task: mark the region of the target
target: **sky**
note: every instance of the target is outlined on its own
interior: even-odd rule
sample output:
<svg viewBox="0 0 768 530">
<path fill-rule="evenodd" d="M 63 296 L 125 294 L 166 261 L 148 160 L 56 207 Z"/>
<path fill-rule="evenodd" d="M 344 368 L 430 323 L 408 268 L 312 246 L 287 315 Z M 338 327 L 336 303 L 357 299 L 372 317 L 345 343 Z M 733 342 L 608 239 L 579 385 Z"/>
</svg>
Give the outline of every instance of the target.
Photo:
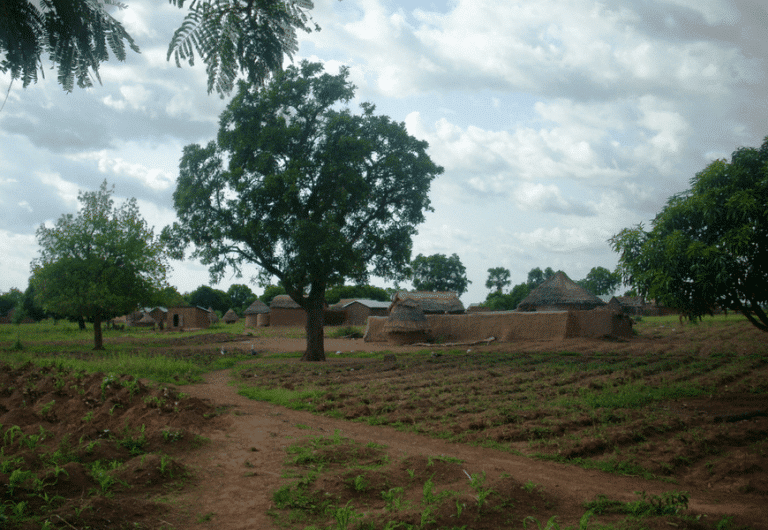
<svg viewBox="0 0 768 530">
<path fill-rule="evenodd" d="M 512 285 L 526 281 L 529 269 L 551 267 L 579 280 L 598 265 L 612 270 L 618 261 L 607 240 L 625 227 L 649 223 L 671 196 L 689 188 L 690 179 L 715 159 L 728 158 L 740 146 L 760 146 L 768 133 L 768 8 L 763 0 L 614 0 L 605 3 L 586 0 L 414 0 L 317 0 L 310 14 L 321 31 L 300 34 L 300 48 L 292 61 L 319 60 L 332 74 L 345 64 L 357 89 L 353 110 L 362 102 L 375 103 L 377 111 L 405 124 L 410 134 L 429 143 L 429 155 L 446 171 L 434 180 L 429 194 L 433 208 L 413 241 L 413 255 L 458 254 L 472 283 L 461 299 L 466 304 L 484 301 L 489 267 L 505 267 L 511 271 Z M 77 211 L 77 190 L 95 191 L 105 179 L 115 186 L 115 199 L 136 197 L 143 217 L 158 232 L 176 219 L 172 201 L 183 146 L 213 141 L 226 99 L 207 94 L 204 64 L 178 68 L 166 59 L 167 45 L 185 12 L 158 0 L 124 0 L 128 8 L 115 13 L 141 48 L 141 54 L 130 53 L 124 63 L 113 59 L 100 68 L 102 84 L 65 94 L 46 60 L 45 78 L 25 89 L 14 82 L 0 116 L 0 289 L 27 288 L 31 262 L 39 253 L 35 232 L 40 225 Z M 183 293 L 211 283 L 205 266 L 189 260 L 174 263 L 168 281 Z M 247 283 L 258 294 L 263 290 L 251 281 L 255 267 L 240 278 L 229 272 L 216 288 L 225 290 L 233 283 Z M 10 78 L 0 75 L 0 102 L 8 90 Z"/>
</svg>

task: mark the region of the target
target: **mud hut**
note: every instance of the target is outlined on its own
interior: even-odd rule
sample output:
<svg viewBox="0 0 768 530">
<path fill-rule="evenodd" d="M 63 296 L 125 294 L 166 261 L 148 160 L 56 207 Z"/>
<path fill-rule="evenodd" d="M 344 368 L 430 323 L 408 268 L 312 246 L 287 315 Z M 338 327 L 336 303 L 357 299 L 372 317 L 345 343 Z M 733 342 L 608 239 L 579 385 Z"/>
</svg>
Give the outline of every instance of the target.
<svg viewBox="0 0 768 530">
<path fill-rule="evenodd" d="M 421 306 L 418 302 L 410 298 L 406 298 L 397 302 L 391 310 L 383 329 L 387 335 L 389 341 L 398 344 L 411 344 L 417 342 L 422 342 L 427 339 L 429 331 L 429 326 Z"/>
<path fill-rule="evenodd" d="M 255 300 L 244 312 L 245 322 L 245 327 L 264 327 L 269 326 L 270 314 L 270 308 L 263 302 L 259 300 Z"/>
<path fill-rule="evenodd" d="M 465 309 L 456 292 L 446 291 L 441 292 L 415 291 L 399 291 L 394 295 L 390 309 L 390 313 L 397 303 L 403 300 L 410 299 L 416 301 L 420 306 L 424 314 L 461 314 L 465 313 Z"/>
<path fill-rule="evenodd" d="M 342 308 L 345 313 L 345 322 L 347 325 L 362 326 L 366 324 L 369 317 L 374 316 L 386 316 L 389 308 L 389 302 L 385 302 L 366 299 L 353 299 L 346 303 Z"/>
<path fill-rule="evenodd" d="M 225 323 L 230 324 L 237 322 L 239 319 L 238 315 L 231 308 L 223 315 L 222 319 Z"/>
<path fill-rule="evenodd" d="M 203 329 L 210 327 L 211 322 L 211 315 L 210 311 L 198 306 L 180 306 L 168 308 L 165 328 L 171 331 Z"/>
<path fill-rule="evenodd" d="M 590 310 L 606 304 L 596 296 L 574 282 L 564 273 L 560 271 L 533 290 L 517 307 L 517 311 L 540 311 Z"/>
</svg>

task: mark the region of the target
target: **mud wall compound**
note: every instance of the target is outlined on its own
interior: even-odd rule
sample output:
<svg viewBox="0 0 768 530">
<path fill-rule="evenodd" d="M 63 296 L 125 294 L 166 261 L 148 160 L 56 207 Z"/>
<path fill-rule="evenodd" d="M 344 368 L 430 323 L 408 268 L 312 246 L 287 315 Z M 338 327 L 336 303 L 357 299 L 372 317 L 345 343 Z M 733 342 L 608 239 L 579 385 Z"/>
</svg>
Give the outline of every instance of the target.
<svg viewBox="0 0 768 530">
<path fill-rule="evenodd" d="M 597 338 L 606 336 L 621 337 L 631 337 L 631 323 L 627 317 L 605 310 L 585 311 L 527 312 L 491 312 L 456 315 L 426 315 L 429 327 L 428 340 L 443 342 L 465 342 L 478 341 L 493 337 L 501 341 L 528 340 L 545 340 L 571 338 Z M 365 337 L 366 342 L 389 342 L 388 335 L 382 331 L 387 317 L 369 317 Z"/>
</svg>

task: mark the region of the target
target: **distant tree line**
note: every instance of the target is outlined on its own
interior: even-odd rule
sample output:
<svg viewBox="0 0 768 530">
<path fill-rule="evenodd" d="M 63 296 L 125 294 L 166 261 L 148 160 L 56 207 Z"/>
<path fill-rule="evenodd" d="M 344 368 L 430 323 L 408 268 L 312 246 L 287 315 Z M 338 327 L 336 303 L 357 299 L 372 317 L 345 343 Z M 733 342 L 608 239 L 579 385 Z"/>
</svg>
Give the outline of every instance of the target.
<svg viewBox="0 0 768 530">
<path fill-rule="evenodd" d="M 491 291 L 482 305 L 492 310 L 514 310 L 524 298 L 528 296 L 531 291 L 556 274 L 552 267 L 546 267 L 543 271 L 539 266 L 528 271 L 527 281 L 516 285 L 507 292 L 503 292 L 503 288 L 511 284 L 509 270 L 502 267 L 488 268 L 488 278 L 485 285 Z M 616 272 L 612 272 L 605 268 L 597 266 L 591 269 L 584 279 L 576 281 L 577 284 L 596 295 L 613 295 L 621 283 L 621 276 Z"/>
</svg>

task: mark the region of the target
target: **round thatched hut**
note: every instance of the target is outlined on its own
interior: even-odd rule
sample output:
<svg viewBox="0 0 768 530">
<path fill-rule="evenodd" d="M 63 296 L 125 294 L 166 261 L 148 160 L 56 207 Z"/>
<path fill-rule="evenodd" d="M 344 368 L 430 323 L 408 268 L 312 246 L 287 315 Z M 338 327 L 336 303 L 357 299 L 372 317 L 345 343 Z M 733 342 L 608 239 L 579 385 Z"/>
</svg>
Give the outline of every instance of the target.
<svg viewBox="0 0 768 530">
<path fill-rule="evenodd" d="M 413 299 L 407 298 L 396 303 L 390 312 L 383 330 L 387 335 L 390 341 L 399 344 L 411 344 L 417 342 L 422 342 L 426 340 L 428 336 L 429 328 L 428 322 L 419 303 Z"/>
<path fill-rule="evenodd" d="M 270 309 L 265 303 L 259 300 L 255 300 L 244 312 L 245 320 L 245 327 L 265 327 L 269 325 Z"/>
<path fill-rule="evenodd" d="M 145 313 L 141 319 L 137 320 L 132 323 L 132 327 L 143 327 L 154 328 L 156 324 L 155 320 L 149 313 Z"/>
<path fill-rule="evenodd" d="M 517 308 L 518 311 L 555 311 L 578 310 L 590 310 L 607 304 L 596 296 L 574 282 L 563 272 L 559 271 L 536 288 L 524 299 L 520 303 Z"/>
<path fill-rule="evenodd" d="M 230 324 L 237 322 L 239 319 L 238 315 L 231 308 L 223 315 L 222 319 L 225 323 Z"/>
</svg>

